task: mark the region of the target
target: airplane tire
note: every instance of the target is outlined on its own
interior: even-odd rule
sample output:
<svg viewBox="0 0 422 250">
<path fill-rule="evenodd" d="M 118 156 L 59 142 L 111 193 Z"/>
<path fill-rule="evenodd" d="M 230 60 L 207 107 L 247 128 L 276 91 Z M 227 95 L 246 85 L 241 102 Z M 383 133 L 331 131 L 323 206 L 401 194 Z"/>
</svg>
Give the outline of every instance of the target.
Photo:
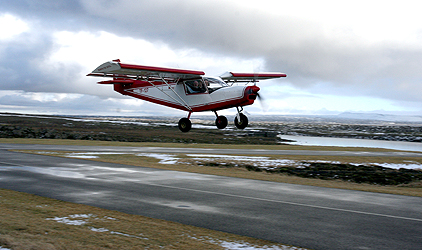
<svg viewBox="0 0 422 250">
<path fill-rule="evenodd" d="M 234 121 L 235 125 L 238 129 L 243 129 L 247 127 L 248 123 L 248 119 L 244 114 L 240 113 L 239 115 L 240 119 L 240 121 L 239 121 L 237 116 L 236 116 Z"/>
<path fill-rule="evenodd" d="M 190 130 L 192 126 L 192 125 L 191 121 L 187 118 L 181 118 L 178 123 L 178 128 L 179 126 L 180 131 L 185 132 L 191 131 Z"/>
<path fill-rule="evenodd" d="M 228 125 L 228 121 L 226 117 L 224 116 L 218 116 L 215 121 L 215 123 L 218 129 L 223 129 Z"/>
</svg>

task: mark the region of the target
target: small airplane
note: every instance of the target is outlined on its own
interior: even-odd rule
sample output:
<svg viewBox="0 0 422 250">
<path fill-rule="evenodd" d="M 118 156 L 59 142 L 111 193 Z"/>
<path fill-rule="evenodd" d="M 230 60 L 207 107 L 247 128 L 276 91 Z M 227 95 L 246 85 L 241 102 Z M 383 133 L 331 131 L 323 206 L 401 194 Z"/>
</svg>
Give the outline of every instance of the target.
<svg viewBox="0 0 422 250">
<path fill-rule="evenodd" d="M 190 117 L 193 112 L 211 111 L 215 113 L 216 117 L 215 123 L 218 129 L 223 129 L 228 125 L 227 117 L 217 114 L 217 111 L 230 108 L 236 107 L 238 111 L 234 121 L 236 127 L 243 130 L 248 124 L 248 119 L 242 112 L 244 106 L 253 104 L 257 97 L 260 97 L 258 93 L 260 89 L 255 83 L 261 80 L 286 77 L 286 74 L 277 72 L 271 73 L 239 73 L 227 72 L 218 77 L 205 76 L 203 71 L 190 70 L 126 64 L 122 63 L 119 59 L 106 62 L 99 66 L 87 76 L 104 77 L 109 77 L 113 80 L 100 81 L 99 84 L 113 84 L 116 92 L 158 104 L 186 111 L 188 112 L 187 118 L 181 118 L 178 123 L 179 129 L 183 132 L 188 132 L 192 126 Z"/>
</svg>

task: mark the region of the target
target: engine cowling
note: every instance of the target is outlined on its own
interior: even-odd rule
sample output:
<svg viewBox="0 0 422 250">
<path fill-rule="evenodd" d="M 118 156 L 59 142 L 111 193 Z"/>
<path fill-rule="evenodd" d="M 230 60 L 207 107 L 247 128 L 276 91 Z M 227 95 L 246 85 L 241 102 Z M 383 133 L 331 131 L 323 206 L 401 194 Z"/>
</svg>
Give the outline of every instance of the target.
<svg viewBox="0 0 422 250">
<path fill-rule="evenodd" d="M 254 85 L 255 86 L 250 86 L 246 87 L 245 91 L 245 95 L 246 101 L 249 102 L 245 105 L 248 105 L 253 104 L 257 97 L 257 94 L 260 89 L 258 86 Z"/>
</svg>

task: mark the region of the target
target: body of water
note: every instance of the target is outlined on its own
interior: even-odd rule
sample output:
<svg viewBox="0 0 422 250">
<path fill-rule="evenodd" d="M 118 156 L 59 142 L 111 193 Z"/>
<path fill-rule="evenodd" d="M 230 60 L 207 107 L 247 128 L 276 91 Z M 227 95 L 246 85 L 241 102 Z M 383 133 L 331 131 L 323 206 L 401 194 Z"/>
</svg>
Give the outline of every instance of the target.
<svg viewBox="0 0 422 250">
<path fill-rule="evenodd" d="M 296 136 L 286 135 L 279 135 L 280 139 L 285 139 L 294 141 L 288 144 L 295 145 L 323 146 L 353 147 L 362 147 L 381 148 L 398 150 L 411 151 L 415 151 L 422 152 L 422 143 L 416 142 L 390 141 L 362 139 L 337 138 L 325 137 Z"/>
</svg>

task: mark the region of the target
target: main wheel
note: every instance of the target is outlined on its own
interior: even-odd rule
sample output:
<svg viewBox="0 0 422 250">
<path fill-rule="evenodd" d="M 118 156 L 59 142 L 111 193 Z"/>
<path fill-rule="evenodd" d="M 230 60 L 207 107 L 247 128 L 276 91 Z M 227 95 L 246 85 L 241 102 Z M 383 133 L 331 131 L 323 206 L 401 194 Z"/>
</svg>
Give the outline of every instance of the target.
<svg viewBox="0 0 422 250">
<path fill-rule="evenodd" d="M 178 123 L 178 125 L 179 129 L 183 132 L 187 132 L 190 131 L 192 125 L 190 120 L 187 118 L 181 118 Z"/>
<path fill-rule="evenodd" d="M 239 114 L 240 120 L 238 120 L 238 116 L 236 116 L 234 121 L 235 125 L 238 129 L 243 129 L 247 127 L 248 123 L 248 118 L 243 114 L 241 113 Z"/>
<path fill-rule="evenodd" d="M 224 116 L 218 116 L 215 121 L 215 123 L 218 129 L 223 129 L 228 125 L 228 121 L 226 117 Z"/>
</svg>

